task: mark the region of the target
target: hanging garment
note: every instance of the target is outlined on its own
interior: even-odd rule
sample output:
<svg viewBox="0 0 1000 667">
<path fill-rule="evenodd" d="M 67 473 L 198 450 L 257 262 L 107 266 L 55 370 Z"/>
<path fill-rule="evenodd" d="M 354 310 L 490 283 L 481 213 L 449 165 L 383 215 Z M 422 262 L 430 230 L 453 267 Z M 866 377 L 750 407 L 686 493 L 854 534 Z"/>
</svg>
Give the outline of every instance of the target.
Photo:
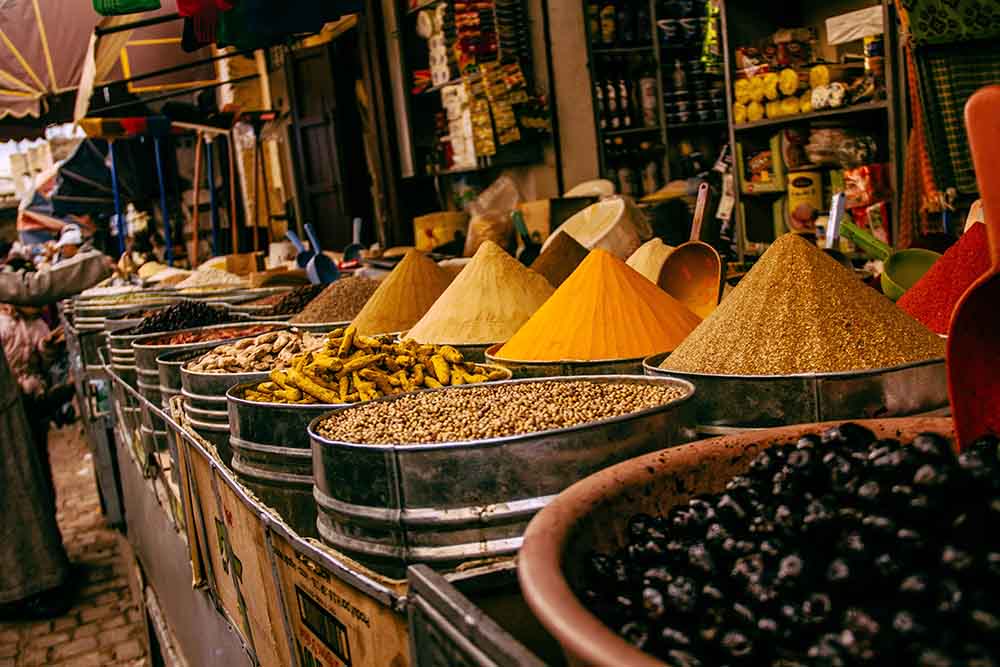
<svg viewBox="0 0 1000 667">
<path fill-rule="evenodd" d="M 157 10 L 161 8 L 160 0 L 93 0 L 93 7 L 95 11 L 103 16 L 110 16 L 127 14 Z"/>
</svg>

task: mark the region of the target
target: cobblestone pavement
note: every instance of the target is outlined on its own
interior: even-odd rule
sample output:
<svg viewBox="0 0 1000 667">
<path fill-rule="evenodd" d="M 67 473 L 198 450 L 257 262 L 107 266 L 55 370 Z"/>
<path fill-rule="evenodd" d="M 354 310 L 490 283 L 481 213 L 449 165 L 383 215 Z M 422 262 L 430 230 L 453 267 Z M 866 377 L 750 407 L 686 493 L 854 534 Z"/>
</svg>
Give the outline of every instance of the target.
<svg viewBox="0 0 1000 667">
<path fill-rule="evenodd" d="M 102 667 L 114 665 L 141 667 L 147 665 L 144 633 L 139 609 L 133 601 L 119 543 L 120 535 L 105 525 L 100 509 L 92 463 L 80 423 L 50 432 L 49 447 L 57 492 L 58 520 L 69 555 L 80 581 L 77 602 L 67 615 L 52 620 L 21 623 L 0 623 L 0 667 L 70 666 L 75 667 Z"/>
</svg>

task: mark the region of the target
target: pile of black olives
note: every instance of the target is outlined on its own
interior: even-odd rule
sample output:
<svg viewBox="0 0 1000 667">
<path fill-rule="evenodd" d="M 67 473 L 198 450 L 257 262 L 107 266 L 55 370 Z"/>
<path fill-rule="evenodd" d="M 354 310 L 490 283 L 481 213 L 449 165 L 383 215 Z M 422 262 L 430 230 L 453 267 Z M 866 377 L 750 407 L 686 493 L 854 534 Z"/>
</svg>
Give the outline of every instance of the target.
<svg viewBox="0 0 1000 667">
<path fill-rule="evenodd" d="M 177 331 L 182 329 L 226 323 L 232 320 L 228 312 L 224 309 L 201 302 L 192 300 L 182 300 L 145 317 L 141 322 L 130 330 L 128 334 L 137 335 L 164 332 Z"/>
<path fill-rule="evenodd" d="M 946 438 L 922 433 L 906 446 L 895 440 L 876 440 L 871 432 L 855 424 L 846 424 L 792 444 L 772 447 L 756 457 L 746 474 L 731 479 L 722 493 L 695 497 L 662 517 L 635 515 L 629 520 L 629 545 L 612 554 L 588 555 L 580 596 L 590 610 L 632 644 L 676 667 L 743 665 L 786 667 L 861 665 L 913 665 L 921 667 L 990 667 L 1000 664 L 1000 461 L 997 438 L 982 438 L 957 458 Z"/>
</svg>

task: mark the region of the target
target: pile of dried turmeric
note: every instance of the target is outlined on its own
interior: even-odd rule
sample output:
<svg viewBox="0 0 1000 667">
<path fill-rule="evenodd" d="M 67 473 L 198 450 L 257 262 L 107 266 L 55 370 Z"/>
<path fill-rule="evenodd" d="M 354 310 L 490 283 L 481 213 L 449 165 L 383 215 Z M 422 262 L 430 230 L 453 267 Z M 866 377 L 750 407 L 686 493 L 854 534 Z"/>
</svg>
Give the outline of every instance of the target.
<svg viewBox="0 0 1000 667">
<path fill-rule="evenodd" d="M 354 326 L 332 330 L 322 348 L 300 355 L 285 370 L 272 370 L 268 380 L 245 392 L 244 398 L 251 401 L 305 404 L 338 404 L 358 402 L 422 389 L 484 382 L 510 378 L 506 370 L 467 363 L 455 348 L 448 346 L 422 345 L 410 340 L 395 342 L 387 336 L 371 337 L 358 334 Z"/>
</svg>

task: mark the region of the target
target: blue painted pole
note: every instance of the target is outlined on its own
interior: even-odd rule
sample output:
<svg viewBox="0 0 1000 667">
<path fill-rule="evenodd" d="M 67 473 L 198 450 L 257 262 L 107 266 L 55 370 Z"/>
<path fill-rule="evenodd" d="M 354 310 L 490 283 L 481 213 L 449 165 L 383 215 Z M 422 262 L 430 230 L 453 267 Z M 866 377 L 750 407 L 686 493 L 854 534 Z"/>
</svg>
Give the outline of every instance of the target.
<svg viewBox="0 0 1000 667">
<path fill-rule="evenodd" d="M 161 151 L 161 138 L 157 136 L 153 138 L 154 144 L 155 160 L 157 172 L 160 195 L 161 212 L 163 219 L 163 224 L 166 249 L 166 259 L 168 267 L 173 265 L 173 257 L 172 238 L 170 220 L 167 203 Z"/>
<path fill-rule="evenodd" d="M 120 256 L 125 253 L 126 247 L 127 226 L 123 214 L 117 174 L 117 166 L 113 140 L 108 140 L 111 174 L 112 190 L 117 223 Z"/>
<path fill-rule="evenodd" d="M 206 171 L 210 200 L 211 229 L 212 233 L 212 256 L 218 256 L 220 248 L 220 241 L 219 237 L 220 227 L 219 217 L 216 200 L 216 194 L 214 185 L 213 146 L 213 142 L 210 138 L 205 144 L 206 148 L 205 154 L 206 158 Z"/>
</svg>

